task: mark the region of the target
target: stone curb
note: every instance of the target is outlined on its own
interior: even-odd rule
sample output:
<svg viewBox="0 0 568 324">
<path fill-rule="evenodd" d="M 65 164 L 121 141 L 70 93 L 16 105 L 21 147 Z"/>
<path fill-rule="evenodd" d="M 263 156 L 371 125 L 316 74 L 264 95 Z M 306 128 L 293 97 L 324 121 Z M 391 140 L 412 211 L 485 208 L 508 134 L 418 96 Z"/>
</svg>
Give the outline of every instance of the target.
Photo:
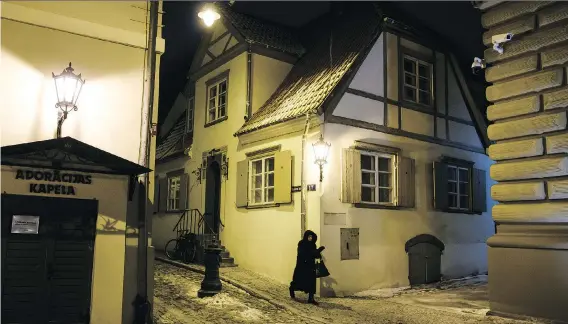
<svg viewBox="0 0 568 324">
<path fill-rule="evenodd" d="M 295 315 L 303 317 L 310 320 L 324 324 L 330 323 L 322 318 L 310 316 L 305 314 L 300 310 L 284 303 L 282 303 L 265 294 L 254 289 L 244 284 L 238 282 L 232 279 L 227 278 L 220 274 L 220 279 L 225 282 L 238 288 L 243 290 L 252 296 L 263 300 L 279 308 L 289 311 Z M 205 271 L 197 267 L 187 264 L 170 260 L 164 257 L 156 256 L 155 259 L 160 261 L 166 263 L 182 268 L 201 274 L 205 274 Z"/>
</svg>

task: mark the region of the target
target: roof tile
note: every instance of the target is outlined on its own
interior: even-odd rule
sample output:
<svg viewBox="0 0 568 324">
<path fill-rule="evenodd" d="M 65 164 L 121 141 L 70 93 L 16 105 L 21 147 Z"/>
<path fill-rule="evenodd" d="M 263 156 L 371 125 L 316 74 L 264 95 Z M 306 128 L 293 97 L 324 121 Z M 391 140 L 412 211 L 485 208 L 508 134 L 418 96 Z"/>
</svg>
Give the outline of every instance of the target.
<svg viewBox="0 0 568 324">
<path fill-rule="evenodd" d="M 334 21 L 332 29 L 327 29 L 319 36 L 319 40 L 293 67 L 280 86 L 261 108 L 237 131 L 236 135 L 247 133 L 276 123 L 292 119 L 318 109 L 335 88 L 367 46 L 376 38 L 381 19 L 373 10 L 363 11 L 359 10 L 345 13 Z"/>
</svg>

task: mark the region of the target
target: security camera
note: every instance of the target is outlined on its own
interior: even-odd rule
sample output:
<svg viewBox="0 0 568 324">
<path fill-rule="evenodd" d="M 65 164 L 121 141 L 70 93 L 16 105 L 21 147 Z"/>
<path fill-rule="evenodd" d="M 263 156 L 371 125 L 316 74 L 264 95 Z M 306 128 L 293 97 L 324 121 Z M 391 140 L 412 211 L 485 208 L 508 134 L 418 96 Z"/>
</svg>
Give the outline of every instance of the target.
<svg viewBox="0 0 568 324">
<path fill-rule="evenodd" d="M 473 74 L 477 74 L 482 70 L 486 68 L 486 65 L 484 60 L 477 57 L 475 57 L 471 67 L 472 69 Z"/>
<path fill-rule="evenodd" d="M 493 49 L 501 54 L 503 53 L 503 49 L 502 44 L 507 42 L 511 40 L 512 39 L 514 34 L 510 33 L 505 33 L 503 34 L 499 34 L 492 36 Z"/>
</svg>

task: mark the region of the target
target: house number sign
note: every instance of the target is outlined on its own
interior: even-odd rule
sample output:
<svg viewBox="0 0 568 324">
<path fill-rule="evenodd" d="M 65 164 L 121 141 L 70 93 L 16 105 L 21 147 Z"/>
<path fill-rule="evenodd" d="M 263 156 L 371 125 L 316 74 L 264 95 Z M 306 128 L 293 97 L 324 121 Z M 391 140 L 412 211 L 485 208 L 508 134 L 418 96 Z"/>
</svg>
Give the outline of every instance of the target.
<svg viewBox="0 0 568 324">
<path fill-rule="evenodd" d="M 40 170 L 16 170 L 16 180 L 29 180 L 44 181 L 49 183 L 29 183 L 29 193 L 36 193 L 53 194 L 62 195 L 76 195 L 76 187 L 70 184 L 92 184 L 92 176 L 75 173 L 71 173 L 61 172 L 56 170 L 52 171 Z"/>
</svg>

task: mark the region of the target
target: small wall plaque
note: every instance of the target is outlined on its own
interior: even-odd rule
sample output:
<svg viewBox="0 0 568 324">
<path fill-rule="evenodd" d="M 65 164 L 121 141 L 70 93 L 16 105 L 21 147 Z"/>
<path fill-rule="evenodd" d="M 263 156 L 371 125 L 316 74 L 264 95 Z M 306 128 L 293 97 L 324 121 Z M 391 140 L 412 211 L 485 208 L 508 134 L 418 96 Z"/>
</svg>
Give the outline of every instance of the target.
<svg viewBox="0 0 568 324">
<path fill-rule="evenodd" d="M 310 191 L 315 191 L 316 189 L 316 185 L 314 184 L 308 184 L 307 186 L 307 190 Z"/>
<path fill-rule="evenodd" d="M 13 215 L 12 222 L 11 233 L 18 234 L 38 234 L 39 226 L 39 216 L 19 215 Z"/>
<path fill-rule="evenodd" d="M 301 186 L 292 186 L 291 188 L 291 192 L 301 192 Z"/>
</svg>

